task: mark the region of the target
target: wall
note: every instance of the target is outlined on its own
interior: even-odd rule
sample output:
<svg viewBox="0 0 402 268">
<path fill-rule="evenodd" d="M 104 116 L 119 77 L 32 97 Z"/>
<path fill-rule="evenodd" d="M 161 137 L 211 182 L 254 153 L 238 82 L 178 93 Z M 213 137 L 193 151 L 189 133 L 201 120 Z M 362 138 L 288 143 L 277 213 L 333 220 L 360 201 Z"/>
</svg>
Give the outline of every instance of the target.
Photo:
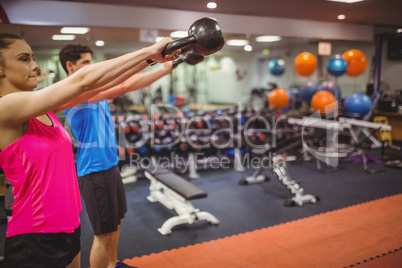
<svg viewBox="0 0 402 268">
<path fill-rule="evenodd" d="M 197 88 L 197 102 L 205 103 L 234 104 L 238 102 L 247 102 L 250 91 L 254 88 L 270 88 L 269 83 L 277 83 L 278 87 L 286 89 L 295 86 L 299 86 L 310 80 L 315 81 L 320 81 L 319 73 L 327 75 L 326 66 L 329 56 L 321 56 L 321 65 L 311 77 L 301 77 L 293 71 L 293 60 L 299 53 L 307 51 L 317 56 L 317 43 L 288 44 L 281 47 L 272 47 L 269 55 L 265 56 L 260 51 L 246 52 L 239 48 L 237 52 L 225 53 L 225 57 L 219 53 L 205 57 L 204 61 L 194 66 L 183 63 L 176 68 L 173 75 L 174 79 L 173 84 L 176 95 L 188 98 L 187 90 L 191 87 Z M 367 83 L 373 82 L 374 58 L 375 47 L 373 42 L 341 41 L 330 41 L 332 45 L 332 55 L 341 54 L 350 49 L 359 49 L 365 54 L 369 64 L 363 74 L 354 78 L 344 75 L 338 78 L 337 82 L 341 89 L 343 98 L 354 92 L 365 92 Z M 386 56 L 386 49 L 387 41 L 383 45 L 382 67 L 381 74 L 382 88 L 391 90 L 402 89 L 402 61 L 394 60 L 388 60 Z M 66 77 L 58 61 L 57 55 L 47 59 L 43 58 L 36 59 L 43 70 L 56 70 L 56 77 L 48 79 L 39 85 L 41 87 Z M 268 62 L 274 58 L 281 58 L 285 60 L 286 68 L 285 73 L 280 76 L 273 76 L 267 69 Z M 149 91 L 153 94 L 158 87 L 162 88 L 164 100 L 167 101 L 171 85 L 171 76 L 165 76 L 150 86 Z M 103 60 L 119 55 L 106 53 L 100 48 L 94 48 L 94 62 Z M 142 100 L 142 90 L 127 94 L 135 103 L 141 104 Z M 145 71 L 162 67 L 158 64 L 153 67 L 148 67 Z M 219 64 L 219 70 L 211 65 L 214 61 Z M 335 77 L 326 75 L 328 80 L 335 81 Z"/>
<path fill-rule="evenodd" d="M 387 57 L 387 43 L 388 43 L 385 39 L 383 47 L 382 67 L 381 70 L 382 71 L 381 75 L 382 81 L 385 84 L 383 85 L 389 87 L 390 91 L 398 90 L 396 89 L 402 90 L 402 60 L 388 60 Z"/>
</svg>

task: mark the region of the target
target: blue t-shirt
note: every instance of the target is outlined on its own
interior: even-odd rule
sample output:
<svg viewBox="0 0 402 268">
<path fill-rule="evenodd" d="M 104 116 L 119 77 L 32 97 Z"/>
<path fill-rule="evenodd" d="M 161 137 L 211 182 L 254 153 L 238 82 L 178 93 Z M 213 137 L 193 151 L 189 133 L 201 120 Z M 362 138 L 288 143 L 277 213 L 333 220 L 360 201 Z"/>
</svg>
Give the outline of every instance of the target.
<svg viewBox="0 0 402 268">
<path fill-rule="evenodd" d="M 117 152 L 117 142 L 114 124 L 108 104 L 106 100 L 95 103 L 83 103 L 70 109 L 64 110 L 64 112 L 69 123 L 74 136 L 73 143 L 76 142 L 78 147 L 77 152 L 77 175 L 80 177 L 95 172 L 103 171 L 117 165 L 119 160 Z"/>
</svg>

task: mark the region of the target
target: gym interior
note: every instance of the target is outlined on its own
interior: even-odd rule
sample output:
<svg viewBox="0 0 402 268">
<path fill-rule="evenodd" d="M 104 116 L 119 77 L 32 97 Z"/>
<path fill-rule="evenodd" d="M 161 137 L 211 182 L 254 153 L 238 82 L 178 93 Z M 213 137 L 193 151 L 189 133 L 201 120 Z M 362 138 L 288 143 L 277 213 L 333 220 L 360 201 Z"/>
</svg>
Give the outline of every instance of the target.
<svg viewBox="0 0 402 268">
<path fill-rule="evenodd" d="M 215 1 L 217 5 L 207 7 L 207 1 L 155 1 L 95 0 L 87 1 L 5 0 L 0 3 L 0 31 L 21 35 L 32 47 L 43 77 L 35 91 L 66 78 L 58 58 L 58 50 L 68 43 L 79 43 L 92 47 L 95 62 L 107 60 L 154 43 L 158 37 L 169 36 L 175 41 L 193 37 L 186 45 L 172 72 L 145 88 L 108 100 L 116 132 L 120 168 L 126 194 L 128 210 L 121 226 L 118 259 L 137 267 L 191 268 L 198 267 L 402 267 L 402 211 L 399 205 L 402 200 L 402 37 L 401 2 L 390 0 L 373 3 L 368 0 L 345 3 L 330 1 L 299 1 L 293 0 L 270 3 L 266 1 Z M 12 215 L 12 188 L 5 175 L 0 171 L 0 192 L 1 196 L 0 255 L 3 255 L 7 218 Z M 81 267 L 88 267 L 93 233 L 84 205 L 81 214 Z M 64 34 L 59 31 L 65 26 L 85 28 L 85 33 Z M 52 40 L 53 35 L 70 36 L 71 40 Z M 69 125 L 61 112 L 58 117 L 69 132 Z M 161 69 L 162 63 L 147 67 L 144 71 Z M 72 136 L 74 151 L 80 143 Z"/>
</svg>

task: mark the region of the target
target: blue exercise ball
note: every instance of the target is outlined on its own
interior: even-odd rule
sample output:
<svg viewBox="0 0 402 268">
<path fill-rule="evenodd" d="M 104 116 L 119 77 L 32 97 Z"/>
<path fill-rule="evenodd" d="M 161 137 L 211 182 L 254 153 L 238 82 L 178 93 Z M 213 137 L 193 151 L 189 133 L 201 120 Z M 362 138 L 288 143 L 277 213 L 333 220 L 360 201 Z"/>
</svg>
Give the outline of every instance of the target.
<svg viewBox="0 0 402 268">
<path fill-rule="evenodd" d="M 308 81 L 300 87 L 300 91 L 299 91 L 301 99 L 309 103 L 313 95 L 317 92 L 318 88 L 318 84 L 317 83 L 312 81 Z"/>
<path fill-rule="evenodd" d="M 337 99 L 338 101 L 341 97 L 341 90 L 340 88 L 335 82 L 331 81 L 324 81 L 319 84 L 317 91 L 321 91 L 323 90 L 331 92 L 334 96 L 337 95 Z"/>
<path fill-rule="evenodd" d="M 367 114 L 370 110 L 372 106 L 372 104 L 371 100 L 366 94 L 362 93 L 358 92 L 360 93 L 353 93 L 347 97 L 346 97 L 344 102 L 343 105 L 346 115 L 354 117 L 362 117 Z"/>
<path fill-rule="evenodd" d="M 282 59 L 272 59 L 268 64 L 268 70 L 269 70 L 271 74 L 278 76 L 283 74 L 285 70 L 285 61 Z"/>
<path fill-rule="evenodd" d="M 290 88 L 286 90 L 287 95 L 288 93 L 289 99 L 289 105 L 291 108 L 295 108 L 297 109 L 301 107 L 301 99 L 299 91 L 299 89 L 295 88 Z M 292 104 L 295 103 L 295 107 L 292 107 Z"/>
<path fill-rule="evenodd" d="M 330 58 L 328 62 L 327 63 L 327 70 L 329 74 L 336 76 L 340 76 L 346 73 L 348 65 L 346 60 L 340 55 L 339 54 Z"/>
<path fill-rule="evenodd" d="M 289 102 L 292 101 L 293 97 L 295 97 L 297 99 L 299 97 L 299 93 L 297 88 L 290 88 L 286 90 L 287 95 L 288 93 L 289 98 Z"/>
</svg>

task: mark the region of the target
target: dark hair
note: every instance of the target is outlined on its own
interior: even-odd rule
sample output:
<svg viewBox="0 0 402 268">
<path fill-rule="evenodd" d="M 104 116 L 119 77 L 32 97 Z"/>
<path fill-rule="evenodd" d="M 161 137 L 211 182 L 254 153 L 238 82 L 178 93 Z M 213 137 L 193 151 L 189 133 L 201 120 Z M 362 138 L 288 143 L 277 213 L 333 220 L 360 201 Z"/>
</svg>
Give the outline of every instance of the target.
<svg viewBox="0 0 402 268">
<path fill-rule="evenodd" d="M 0 33 L 0 66 L 3 66 L 4 64 L 3 54 L 3 50 L 7 49 L 15 40 L 23 40 L 23 38 L 17 35 L 8 33 Z"/>
<path fill-rule="evenodd" d="M 74 64 L 81 58 L 81 54 L 84 53 L 89 53 L 93 54 L 92 50 L 90 47 L 82 45 L 76 44 L 71 44 L 63 47 L 59 53 L 59 59 L 61 63 L 61 64 L 67 75 L 68 75 L 68 71 L 66 66 L 66 62 L 69 61 L 73 63 Z"/>
</svg>

